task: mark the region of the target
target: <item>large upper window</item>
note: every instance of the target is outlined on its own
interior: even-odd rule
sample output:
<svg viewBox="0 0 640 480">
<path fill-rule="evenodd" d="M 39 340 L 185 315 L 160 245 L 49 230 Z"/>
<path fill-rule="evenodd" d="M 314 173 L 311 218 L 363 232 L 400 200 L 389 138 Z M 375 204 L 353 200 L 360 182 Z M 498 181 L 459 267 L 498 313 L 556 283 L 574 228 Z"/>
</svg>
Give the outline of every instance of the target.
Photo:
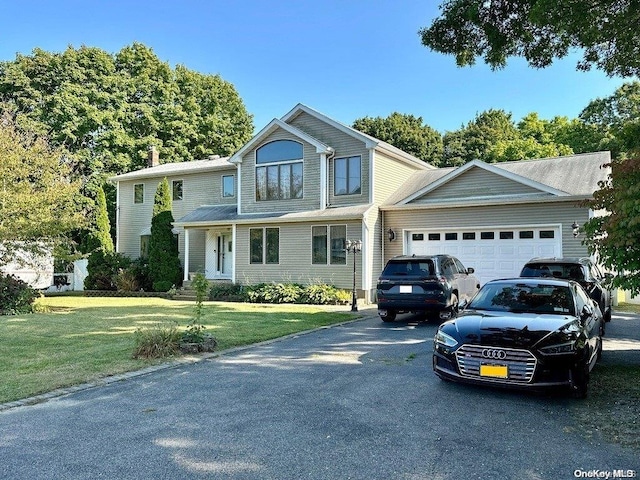
<svg viewBox="0 0 640 480">
<path fill-rule="evenodd" d="M 275 200 L 303 198 L 303 145 L 291 140 L 278 140 L 266 144 L 256 150 L 256 200 Z"/>
<path fill-rule="evenodd" d="M 334 161 L 334 195 L 344 195 L 361 194 L 361 156 L 351 156 L 353 157 L 336 158 Z"/>
</svg>

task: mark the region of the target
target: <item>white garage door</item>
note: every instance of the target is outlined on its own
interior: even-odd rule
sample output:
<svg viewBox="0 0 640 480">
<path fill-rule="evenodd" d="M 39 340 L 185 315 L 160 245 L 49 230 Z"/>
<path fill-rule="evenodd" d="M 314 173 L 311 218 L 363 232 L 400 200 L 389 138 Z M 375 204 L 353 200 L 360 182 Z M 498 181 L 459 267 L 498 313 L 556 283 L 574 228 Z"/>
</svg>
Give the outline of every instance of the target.
<svg viewBox="0 0 640 480">
<path fill-rule="evenodd" d="M 446 253 L 457 257 L 465 267 L 473 267 L 482 284 L 492 279 L 518 276 L 524 263 L 534 257 L 562 257 L 561 235 L 559 226 L 534 227 L 466 229 L 462 230 L 422 230 L 405 232 L 405 238 L 408 254 L 425 255 L 442 254 Z"/>
</svg>

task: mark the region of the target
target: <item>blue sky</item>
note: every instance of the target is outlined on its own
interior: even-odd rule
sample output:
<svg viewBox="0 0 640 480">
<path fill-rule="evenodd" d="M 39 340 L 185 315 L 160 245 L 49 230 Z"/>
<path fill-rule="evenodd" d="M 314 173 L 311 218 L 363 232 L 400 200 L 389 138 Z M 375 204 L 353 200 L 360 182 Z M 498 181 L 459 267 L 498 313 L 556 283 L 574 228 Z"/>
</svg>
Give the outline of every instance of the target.
<svg viewBox="0 0 640 480">
<path fill-rule="evenodd" d="M 505 70 L 493 72 L 483 64 L 468 68 L 457 68 L 453 58 L 435 53 L 422 46 L 417 32 L 438 15 L 440 0 L 326 0 L 232 1 L 226 0 L 56 0 L 0 0 L 0 60 L 14 60 L 17 53 L 29 55 L 35 47 L 59 53 L 69 47 L 92 46 L 113 53 L 134 42 L 140 42 L 152 48 L 158 57 L 172 66 L 179 64 L 202 73 L 217 74 L 234 85 L 250 113 L 258 130 L 275 117 L 280 117 L 301 102 L 345 124 L 364 116 L 386 116 L 395 111 L 422 117 L 424 122 L 441 132 L 458 129 L 484 110 L 495 108 L 511 112 L 516 122 L 529 112 L 537 112 L 541 118 L 550 119 L 558 115 L 574 118 L 593 99 L 611 95 L 625 79 L 607 77 L 599 71 L 585 73 L 575 71 L 577 55 L 543 70 L 530 69 L 521 59 L 512 59 Z"/>
</svg>

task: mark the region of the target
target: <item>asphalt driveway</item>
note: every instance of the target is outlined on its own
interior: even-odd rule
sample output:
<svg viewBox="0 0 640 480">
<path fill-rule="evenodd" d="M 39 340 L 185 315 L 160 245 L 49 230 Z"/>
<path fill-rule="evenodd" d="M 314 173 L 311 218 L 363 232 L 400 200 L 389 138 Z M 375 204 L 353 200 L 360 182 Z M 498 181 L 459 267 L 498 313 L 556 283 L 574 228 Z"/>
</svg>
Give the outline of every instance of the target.
<svg viewBox="0 0 640 480">
<path fill-rule="evenodd" d="M 431 371 L 432 338 L 437 326 L 405 318 L 393 324 L 384 324 L 375 316 L 354 322 L 232 352 L 193 364 L 172 367 L 95 388 L 90 388 L 32 405 L 0 411 L 0 477 L 7 479 L 172 479 L 195 478 L 264 479 L 561 479 L 588 478 L 589 472 L 640 471 L 639 453 L 605 442 L 596 436 L 588 441 L 581 437 L 569 412 L 576 401 L 562 396 L 515 393 L 440 382 Z M 640 350 L 631 349 L 640 334 L 640 322 L 635 315 L 616 316 L 608 326 L 606 352 L 640 364 Z"/>
</svg>

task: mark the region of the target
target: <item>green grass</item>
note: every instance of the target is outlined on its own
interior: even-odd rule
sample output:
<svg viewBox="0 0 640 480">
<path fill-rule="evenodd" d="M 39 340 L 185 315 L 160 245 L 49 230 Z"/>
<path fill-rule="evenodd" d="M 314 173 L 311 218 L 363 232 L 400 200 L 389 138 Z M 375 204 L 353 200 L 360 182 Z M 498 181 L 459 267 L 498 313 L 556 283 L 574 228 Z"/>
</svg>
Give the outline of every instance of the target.
<svg viewBox="0 0 640 480">
<path fill-rule="evenodd" d="M 67 296 L 44 297 L 38 301 L 39 308 L 47 309 L 46 313 L 0 317 L 0 403 L 11 401 L 112 375 L 143 368 L 164 361 L 132 359 L 135 330 L 163 322 L 175 322 L 183 330 L 194 315 L 195 302 L 172 301 L 156 298 L 110 298 Z M 328 312 L 316 307 L 300 305 L 261 305 L 214 302 L 205 302 L 202 323 L 217 338 L 219 350 L 249 344 L 352 319 L 352 314 Z"/>
</svg>

